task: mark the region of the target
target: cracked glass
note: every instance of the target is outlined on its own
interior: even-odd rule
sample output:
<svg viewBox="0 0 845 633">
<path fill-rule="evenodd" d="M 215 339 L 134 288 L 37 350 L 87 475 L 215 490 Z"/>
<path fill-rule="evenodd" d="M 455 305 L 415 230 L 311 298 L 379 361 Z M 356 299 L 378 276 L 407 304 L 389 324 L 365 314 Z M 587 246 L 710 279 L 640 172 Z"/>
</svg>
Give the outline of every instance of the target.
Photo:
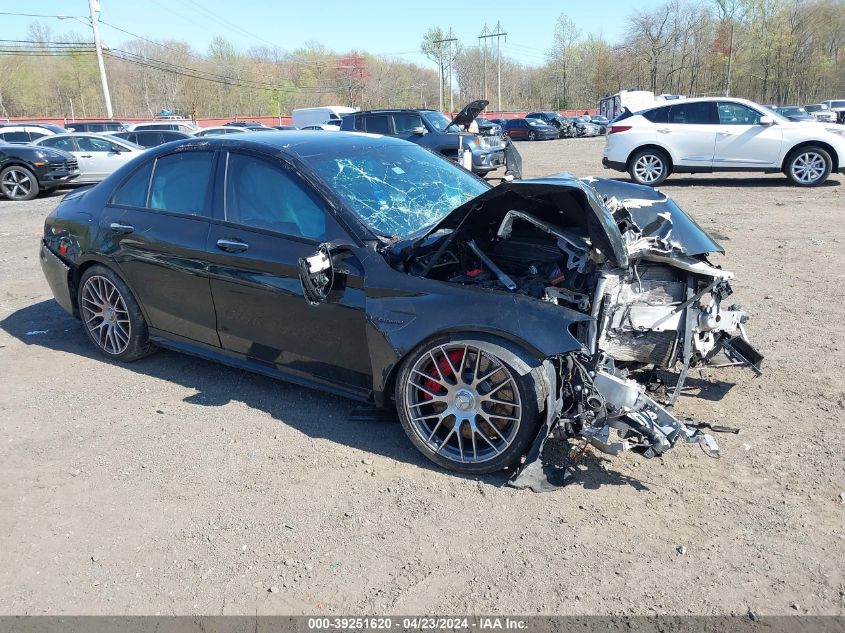
<svg viewBox="0 0 845 633">
<path fill-rule="evenodd" d="M 367 146 L 344 151 L 343 155 L 329 154 L 302 157 L 347 204 L 367 226 L 380 235 L 391 237 L 401 237 L 415 233 L 438 222 L 455 208 L 488 190 L 489 186 L 466 170 L 418 146 L 410 144 L 393 144 L 377 147 Z"/>
</svg>

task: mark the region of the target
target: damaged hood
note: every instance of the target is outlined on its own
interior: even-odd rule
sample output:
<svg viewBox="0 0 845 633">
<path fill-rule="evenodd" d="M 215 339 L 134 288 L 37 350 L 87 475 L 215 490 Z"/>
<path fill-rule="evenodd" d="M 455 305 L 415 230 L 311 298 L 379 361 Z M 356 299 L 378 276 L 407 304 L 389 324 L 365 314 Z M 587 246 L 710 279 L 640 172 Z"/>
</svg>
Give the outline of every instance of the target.
<svg viewBox="0 0 845 633">
<path fill-rule="evenodd" d="M 621 267 L 628 267 L 628 253 L 626 245 L 612 214 L 594 188 L 568 174 L 558 175 L 535 179 L 506 181 L 490 189 L 453 210 L 436 224 L 429 228 L 418 244 L 429 235 L 441 230 L 453 230 L 462 225 L 500 223 L 509 210 L 524 208 L 529 204 L 536 204 L 563 209 L 575 202 L 584 209 L 584 223 L 592 245 L 603 253 L 606 258 Z"/>
<path fill-rule="evenodd" d="M 626 234 L 625 238 L 628 243 L 629 254 L 634 255 L 637 251 L 650 250 L 658 250 L 669 254 L 691 256 L 717 252 L 724 253 L 724 249 L 668 196 L 659 190 L 650 187 L 603 178 L 587 178 L 582 179 L 601 196 L 613 213 L 617 223 L 624 218 L 620 217 L 626 211 L 630 216 L 630 220 L 640 232 L 634 241 Z"/>
<path fill-rule="evenodd" d="M 454 116 L 449 125 L 461 125 L 466 128 L 471 124 L 488 105 L 490 101 L 484 100 L 477 100 L 469 103 L 459 112 Z"/>
</svg>

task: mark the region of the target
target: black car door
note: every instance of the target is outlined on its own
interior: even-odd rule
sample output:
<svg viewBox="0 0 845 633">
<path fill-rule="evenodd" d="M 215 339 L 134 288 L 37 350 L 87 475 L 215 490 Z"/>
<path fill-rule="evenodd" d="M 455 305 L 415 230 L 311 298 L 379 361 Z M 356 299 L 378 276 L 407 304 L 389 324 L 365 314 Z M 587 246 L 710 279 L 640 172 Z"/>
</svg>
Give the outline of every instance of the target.
<svg viewBox="0 0 845 633">
<path fill-rule="evenodd" d="M 310 186 L 280 160 L 257 154 L 230 152 L 219 168 L 218 204 L 208 237 L 211 286 L 217 315 L 218 331 L 223 348 L 291 375 L 319 381 L 354 391 L 363 391 L 372 385 L 371 368 L 365 337 L 365 298 L 361 264 L 353 255 L 345 262 L 349 269 L 346 286 L 338 302 L 314 307 L 306 303 L 298 273 L 298 258 L 312 255 L 321 243 L 329 241 L 352 241 Z"/>
<path fill-rule="evenodd" d="M 120 270 L 142 307 L 152 334 L 157 330 L 170 336 L 219 347 L 215 314 L 210 291 L 207 260 L 205 255 L 211 205 L 212 185 L 216 152 L 191 150 L 166 154 L 139 167 L 118 189 L 100 217 L 101 248 L 115 260 Z"/>
</svg>

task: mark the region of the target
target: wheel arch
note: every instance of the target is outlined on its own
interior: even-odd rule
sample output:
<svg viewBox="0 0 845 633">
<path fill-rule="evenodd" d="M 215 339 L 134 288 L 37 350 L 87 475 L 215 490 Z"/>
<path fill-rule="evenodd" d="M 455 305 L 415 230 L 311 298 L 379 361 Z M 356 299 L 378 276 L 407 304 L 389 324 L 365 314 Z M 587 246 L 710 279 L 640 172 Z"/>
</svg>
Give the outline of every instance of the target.
<svg viewBox="0 0 845 633">
<path fill-rule="evenodd" d="M 628 155 L 625 162 L 625 167 L 626 171 L 630 169 L 633 156 L 644 150 L 655 150 L 660 152 L 666 156 L 669 160 L 668 169 L 668 173 L 671 174 L 673 170 L 675 159 L 673 156 L 671 151 L 665 147 L 655 143 L 648 143 L 635 148 Z"/>
<path fill-rule="evenodd" d="M 827 142 L 814 140 L 809 140 L 798 143 L 793 146 L 785 153 L 781 166 L 781 170 L 786 170 L 788 161 L 794 153 L 802 148 L 807 147 L 815 146 L 825 150 L 830 156 L 832 163 L 831 173 L 837 172 L 840 166 L 839 156 L 835 148 Z"/>
<path fill-rule="evenodd" d="M 145 308 L 137 298 L 137 294 L 132 286 L 125 277 L 115 262 L 100 255 L 93 254 L 89 254 L 84 256 L 72 269 L 69 279 L 69 288 L 75 317 L 80 318 L 78 299 L 79 282 L 86 271 L 96 265 L 100 265 L 108 269 L 117 276 L 128 287 L 146 320 L 148 317 Z"/>
</svg>

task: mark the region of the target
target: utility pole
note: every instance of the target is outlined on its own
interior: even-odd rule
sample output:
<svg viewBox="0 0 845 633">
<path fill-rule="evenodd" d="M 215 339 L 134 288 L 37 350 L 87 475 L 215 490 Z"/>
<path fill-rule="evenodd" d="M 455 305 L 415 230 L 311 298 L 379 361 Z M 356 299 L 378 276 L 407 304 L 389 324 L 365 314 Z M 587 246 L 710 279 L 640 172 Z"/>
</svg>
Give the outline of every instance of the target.
<svg viewBox="0 0 845 633">
<path fill-rule="evenodd" d="M 100 10 L 100 0 L 89 0 L 89 5 L 90 15 L 100 76 L 107 115 L 109 119 L 113 119 L 113 112 L 111 100 L 104 63 L 98 25 L 98 14 Z"/>
<path fill-rule="evenodd" d="M 437 44 L 440 58 L 439 71 L 440 84 L 439 97 L 439 108 L 442 113 L 444 108 L 443 87 L 443 48 L 442 44 L 447 43 L 449 44 L 450 63 L 449 70 L 450 98 L 450 112 L 453 108 L 452 93 L 451 87 L 452 73 L 452 56 L 451 58 L 452 42 L 458 41 L 453 35 L 451 26 L 447 37 L 439 40 L 435 40 L 433 44 Z"/>
<path fill-rule="evenodd" d="M 732 59 L 733 55 L 734 33 L 734 24 L 732 16 L 731 18 L 731 24 L 729 46 L 727 70 L 726 85 L 725 96 L 730 97 L 731 83 Z"/>
<path fill-rule="evenodd" d="M 483 29 L 478 37 L 482 46 L 483 66 L 483 89 L 484 99 L 487 100 L 488 92 L 486 59 L 487 57 L 487 43 L 486 38 L 490 37 L 488 28 L 485 22 Z"/>
<path fill-rule="evenodd" d="M 501 83 L 501 54 L 500 41 L 501 37 L 506 37 L 507 33 L 503 32 L 499 21 L 497 21 L 495 32 L 484 34 L 481 37 L 487 38 L 496 37 L 497 56 L 497 86 L 498 112 L 502 112 Z M 486 94 L 486 51 L 485 53 L 485 96 Z"/>
</svg>

